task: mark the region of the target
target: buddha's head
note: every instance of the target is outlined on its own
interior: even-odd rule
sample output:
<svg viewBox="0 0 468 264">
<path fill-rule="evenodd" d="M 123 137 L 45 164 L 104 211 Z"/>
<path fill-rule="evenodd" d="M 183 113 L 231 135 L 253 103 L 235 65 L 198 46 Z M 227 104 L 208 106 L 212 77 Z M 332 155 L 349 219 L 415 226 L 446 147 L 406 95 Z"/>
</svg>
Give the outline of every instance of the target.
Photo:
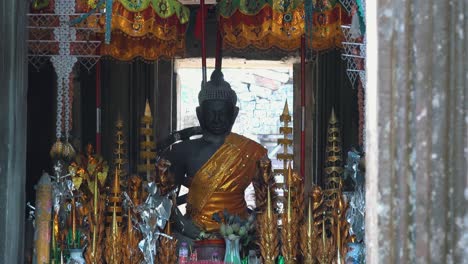
<svg viewBox="0 0 468 264">
<path fill-rule="evenodd" d="M 198 96 L 199 102 L 199 106 L 196 110 L 198 119 L 203 130 L 213 135 L 226 135 L 230 133 L 233 125 L 238 114 L 239 109 L 236 105 L 237 101 L 237 95 L 231 88 L 230 84 L 224 80 L 224 76 L 220 70 L 215 70 L 212 74 L 210 80 L 204 86 L 203 84 Z"/>
</svg>

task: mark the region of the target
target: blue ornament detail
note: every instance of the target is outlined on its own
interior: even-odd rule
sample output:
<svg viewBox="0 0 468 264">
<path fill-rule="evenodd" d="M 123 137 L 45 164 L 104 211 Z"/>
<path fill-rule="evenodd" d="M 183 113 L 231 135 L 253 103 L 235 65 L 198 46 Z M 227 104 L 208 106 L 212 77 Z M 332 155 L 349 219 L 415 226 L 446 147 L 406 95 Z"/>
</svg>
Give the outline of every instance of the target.
<svg viewBox="0 0 468 264">
<path fill-rule="evenodd" d="M 111 32 L 112 16 L 112 12 L 113 0 L 106 0 L 106 19 L 105 40 L 105 44 L 109 44 L 111 39 Z"/>
<path fill-rule="evenodd" d="M 365 20 L 365 15 L 364 8 L 365 2 L 364 4 L 363 0 L 356 0 L 356 3 L 358 7 L 358 13 L 360 28 L 361 33 L 364 37 L 366 29 Z"/>
<path fill-rule="evenodd" d="M 105 0 L 99 0 L 99 2 L 97 3 L 95 8 L 84 14 L 70 21 L 69 24 L 71 26 L 75 25 L 80 23 L 86 19 L 91 15 L 95 13 L 99 10 L 99 7 L 103 4 Z"/>
<path fill-rule="evenodd" d="M 305 11 L 305 33 L 306 35 L 309 39 L 309 43 L 312 43 L 312 39 L 313 21 L 313 11 L 314 9 L 313 4 L 313 0 L 306 0 L 304 1 Z"/>
</svg>

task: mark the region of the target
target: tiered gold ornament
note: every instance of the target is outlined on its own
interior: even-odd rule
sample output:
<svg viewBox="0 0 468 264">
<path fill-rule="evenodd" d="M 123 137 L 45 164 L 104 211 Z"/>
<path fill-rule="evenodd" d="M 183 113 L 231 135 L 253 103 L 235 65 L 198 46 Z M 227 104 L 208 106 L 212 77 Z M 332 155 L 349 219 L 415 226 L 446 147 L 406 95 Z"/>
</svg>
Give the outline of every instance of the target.
<svg viewBox="0 0 468 264">
<path fill-rule="evenodd" d="M 334 202 L 338 197 L 339 193 L 341 192 L 343 167 L 342 166 L 342 156 L 341 139 L 338 120 L 335 115 L 334 109 L 332 107 L 331 115 L 329 120 L 327 140 L 326 153 L 326 158 L 324 172 L 325 170 L 325 189 L 324 193 L 328 208 L 332 208 L 334 206 Z"/>
<path fill-rule="evenodd" d="M 122 239 L 121 235 L 122 215 L 122 203 L 120 187 L 120 176 L 118 172 L 119 170 L 116 168 L 114 175 L 114 177 L 112 189 L 108 199 L 107 215 L 106 220 L 107 224 L 105 246 L 105 256 L 106 263 L 111 264 L 118 264 L 122 262 Z"/>
<path fill-rule="evenodd" d="M 277 169 L 273 172 L 281 174 L 286 177 L 288 172 L 287 169 L 288 163 L 293 160 L 293 154 L 288 152 L 288 148 L 293 145 L 293 140 L 289 138 L 291 134 L 292 136 L 293 130 L 291 126 L 290 128 L 291 116 L 289 112 L 287 100 L 286 100 L 282 114 L 280 116 L 280 121 L 283 122 L 283 126 L 280 129 L 280 134 L 282 134 L 283 138 L 278 139 L 278 144 L 283 146 L 283 152 L 277 154 L 277 159 L 283 161 L 283 169 Z"/>
<path fill-rule="evenodd" d="M 126 153 L 124 135 L 123 129 L 124 125 L 123 120 L 119 117 L 116 123 L 116 147 L 114 150 L 114 167 L 115 171 L 119 174 L 120 179 L 125 179 L 128 173 L 126 169 L 125 168 L 125 164 L 129 163 L 125 157 Z"/>
<path fill-rule="evenodd" d="M 298 233 L 299 235 L 298 222 L 298 212 L 294 210 L 293 203 L 293 179 L 300 176 L 292 172 L 291 164 L 289 163 L 288 167 L 287 188 L 287 202 L 285 207 L 286 211 L 282 216 L 281 244 L 281 249 L 282 255 L 286 264 L 297 263 L 298 247 L 299 240 Z"/>
<path fill-rule="evenodd" d="M 333 250 L 335 259 L 339 264 L 344 263 L 344 257 L 346 253 L 346 244 L 351 241 L 351 237 L 349 235 L 349 224 L 346 220 L 345 214 L 348 207 L 347 203 L 342 192 L 343 187 L 342 172 L 343 174 L 342 159 L 341 138 L 338 120 L 335 115 L 333 107 L 329 121 L 327 144 L 326 150 L 325 179 L 325 184 L 326 188 L 324 192 L 325 205 L 329 214 L 327 219 L 330 224 L 330 229 L 334 243 Z"/>
<path fill-rule="evenodd" d="M 146 102 L 144 115 L 141 120 L 141 122 L 144 127 L 141 128 L 140 133 L 144 139 L 140 144 L 140 157 L 141 163 L 138 167 L 138 172 L 146 175 L 146 181 L 152 181 L 151 176 L 155 171 L 155 160 L 157 155 L 155 151 L 156 144 L 153 138 L 153 127 L 152 129 L 153 120 L 150 107 L 148 100 Z"/>
<path fill-rule="evenodd" d="M 267 185 L 266 191 L 267 195 L 266 204 L 266 210 L 261 213 L 258 218 L 259 239 L 258 244 L 259 245 L 264 264 L 275 264 L 277 258 L 279 254 L 279 241 L 277 225 L 278 221 L 277 215 L 275 214 L 272 202 L 271 188 Z M 260 172 L 262 176 L 265 183 L 271 183 L 273 176 L 271 172 L 271 161 L 266 157 L 260 160 Z"/>
</svg>

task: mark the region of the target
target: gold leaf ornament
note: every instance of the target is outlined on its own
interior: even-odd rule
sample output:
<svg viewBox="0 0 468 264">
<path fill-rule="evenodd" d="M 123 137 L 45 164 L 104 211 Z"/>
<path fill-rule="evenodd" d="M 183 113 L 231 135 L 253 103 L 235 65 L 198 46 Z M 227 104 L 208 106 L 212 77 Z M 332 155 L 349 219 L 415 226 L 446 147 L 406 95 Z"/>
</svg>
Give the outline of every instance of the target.
<svg viewBox="0 0 468 264">
<path fill-rule="evenodd" d="M 96 181 L 94 181 L 88 180 L 88 185 L 87 185 L 89 190 L 93 195 L 94 193 L 94 185 Z"/>
<path fill-rule="evenodd" d="M 97 164 L 95 163 L 89 163 L 87 167 L 87 172 L 88 170 L 89 174 L 93 175 L 95 171 Z"/>
<path fill-rule="evenodd" d="M 104 172 L 98 172 L 97 175 L 99 182 L 102 185 L 104 185 L 107 177 L 107 171 L 102 171 Z"/>
<path fill-rule="evenodd" d="M 73 184 L 75 188 L 75 189 L 79 189 L 83 181 L 83 178 L 79 176 L 75 176 L 73 177 L 72 178 Z"/>
</svg>

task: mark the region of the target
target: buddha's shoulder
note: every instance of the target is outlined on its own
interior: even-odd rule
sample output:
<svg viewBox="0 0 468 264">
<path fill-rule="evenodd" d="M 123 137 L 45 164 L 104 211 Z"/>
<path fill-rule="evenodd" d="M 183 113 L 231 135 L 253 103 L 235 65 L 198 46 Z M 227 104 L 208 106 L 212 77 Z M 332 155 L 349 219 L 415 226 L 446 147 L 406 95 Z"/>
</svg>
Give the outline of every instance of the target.
<svg viewBox="0 0 468 264">
<path fill-rule="evenodd" d="M 251 148 L 255 149 L 260 152 L 267 152 L 266 148 L 262 145 L 255 141 L 246 137 L 235 133 L 231 133 L 232 140 L 240 144 L 245 144 L 249 146 L 249 148 Z"/>
<path fill-rule="evenodd" d="M 203 142 L 201 138 L 196 138 L 198 139 L 193 139 L 182 141 L 178 143 L 174 144 L 172 149 L 176 151 L 183 150 L 188 150 L 200 147 L 202 144 L 203 146 Z"/>
</svg>

